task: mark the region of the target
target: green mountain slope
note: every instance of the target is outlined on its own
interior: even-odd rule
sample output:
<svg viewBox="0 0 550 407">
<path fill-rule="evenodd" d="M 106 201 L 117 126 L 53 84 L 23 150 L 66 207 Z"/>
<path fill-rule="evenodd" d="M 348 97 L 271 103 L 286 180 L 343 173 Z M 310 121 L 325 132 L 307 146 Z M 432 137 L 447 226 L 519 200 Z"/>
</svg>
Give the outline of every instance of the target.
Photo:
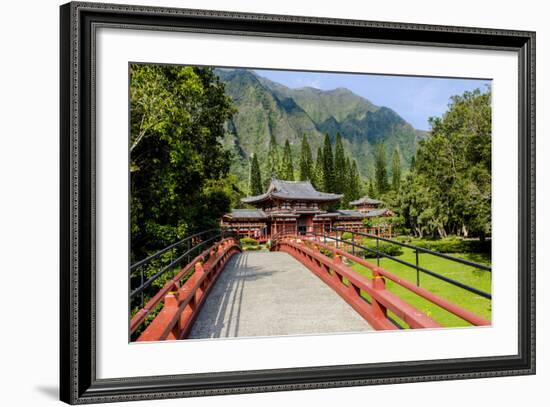
<svg viewBox="0 0 550 407">
<path fill-rule="evenodd" d="M 258 154 L 260 165 L 264 164 L 270 136 L 274 136 L 280 146 L 288 139 L 294 154 L 297 158 L 300 141 L 303 134 L 307 134 L 314 155 L 323 140 L 324 134 L 328 133 L 333 141 L 338 131 L 342 135 L 344 148 L 357 162 L 361 176 L 366 178 L 373 174 L 374 153 L 378 144 L 384 142 L 388 156 L 388 161 L 393 150 L 397 148 L 401 156 L 403 165 L 407 168 L 415 151 L 418 140 L 424 136 L 424 132 L 417 131 L 394 111 L 386 107 L 380 107 L 344 88 L 325 91 L 309 87 L 292 89 L 262 77 L 256 73 L 245 69 L 215 69 L 216 73 L 225 84 L 227 94 L 233 99 L 237 112 L 227 127 L 229 135 L 225 143 L 235 154 L 234 171 L 240 179 L 246 179 L 248 158 L 253 154 Z"/>
</svg>

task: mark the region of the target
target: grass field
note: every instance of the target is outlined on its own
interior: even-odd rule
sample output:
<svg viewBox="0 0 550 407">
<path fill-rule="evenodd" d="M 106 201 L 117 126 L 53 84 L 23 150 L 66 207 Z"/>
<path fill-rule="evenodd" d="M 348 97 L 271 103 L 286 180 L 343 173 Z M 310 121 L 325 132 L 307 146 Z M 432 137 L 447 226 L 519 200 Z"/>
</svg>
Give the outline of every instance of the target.
<svg viewBox="0 0 550 407">
<path fill-rule="evenodd" d="M 491 272 L 481 270 L 422 252 L 419 256 L 419 265 L 427 269 L 491 294 Z M 491 301 L 475 294 L 423 273 L 420 273 L 420 286 L 443 298 L 464 308 L 486 319 L 491 321 Z M 446 327 L 456 327 L 469 326 L 470 324 L 400 286 L 393 282 L 386 279 L 386 287 L 398 296 Z M 380 267 L 416 284 L 416 270 L 389 259 L 380 259 Z M 452 254 L 453 257 L 459 257 L 482 264 L 490 265 L 490 257 L 476 253 L 468 254 Z M 403 254 L 397 257 L 413 264 L 415 263 L 415 253 L 412 249 L 404 248 Z M 352 268 L 358 272 L 370 278 L 372 274 L 370 270 L 358 264 L 353 264 Z M 369 262 L 376 263 L 376 259 L 368 259 Z"/>
</svg>

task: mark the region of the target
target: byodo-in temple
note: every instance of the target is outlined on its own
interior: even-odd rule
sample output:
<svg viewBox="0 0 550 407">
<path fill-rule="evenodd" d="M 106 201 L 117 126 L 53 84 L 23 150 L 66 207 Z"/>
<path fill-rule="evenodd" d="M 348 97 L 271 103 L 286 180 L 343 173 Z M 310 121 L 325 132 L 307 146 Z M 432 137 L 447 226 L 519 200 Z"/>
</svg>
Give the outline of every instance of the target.
<svg viewBox="0 0 550 407">
<path fill-rule="evenodd" d="M 343 195 L 317 191 L 309 181 L 287 181 L 272 179 L 267 191 L 260 195 L 243 198 L 242 203 L 256 207 L 251 209 L 235 209 L 223 216 L 221 223 L 222 227 L 234 229 L 240 236 L 254 237 L 261 240 L 266 239 L 277 233 L 294 233 L 298 235 L 303 235 L 307 233 L 330 233 L 336 228 L 373 233 L 380 235 L 391 236 L 391 226 L 379 226 L 375 228 L 367 228 L 363 222 L 364 218 L 394 215 L 388 209 L 380 208 L 383 202 L 364 197 L 355 202 L 371 200 L 377 203 L 368 210 L 361 206 L 356 210 L 327 210 L 338 206 Z"/>
</svg>

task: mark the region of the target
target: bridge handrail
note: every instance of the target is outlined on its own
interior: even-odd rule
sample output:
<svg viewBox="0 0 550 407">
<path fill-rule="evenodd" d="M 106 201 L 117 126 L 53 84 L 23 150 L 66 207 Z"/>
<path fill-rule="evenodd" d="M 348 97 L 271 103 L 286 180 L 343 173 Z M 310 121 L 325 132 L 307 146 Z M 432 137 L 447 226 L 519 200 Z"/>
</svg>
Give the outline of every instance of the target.
<svg viewBox="0 0 550 407">
<path fill-rule="evenodd" d="M 180 339 L 186 337 L 206 297 L 226 263 L 234 253 L 241 250 L 235 238 L 227 238 L 208 250 L 209 256 L 206 262 L 204 257 L 198 256 L 194 261 L 193 266 L 189 265 L 182 269 L 182 273 L 190 271 L 192 275 L 181 287 L 177 284 L 172 285 L 169 290 L 164 290 L 158 301 L 164 300 L 164 306 L 162 310 L 139 337 L 137 341 L 145 341 L 173 339 Z"/>
<path fill-rule="evenodd" d="M 390 310 L 412 328 L 439 328 L 441 325 L 419 310 L 386 289 L 383 279 L 377 278 L 370 279 L 355 272 L 344 265 L 339 255 L 331 259 L 322 253 L 301 243 L 293 242 L 292 238 L 277 240 L 277 246 L 285 245 L 294 250 L 295 254 L 301 252 L 306 261 L 304 264 L 333 289 L 376 329 L 391 330 L 400 328 L 389 317 L 386 310 Z M 368 294 L 371 298 L 370 302 L 360 295 L 361 290 Z M 293 256 L 293 251 L 284 250 Z M 345 279 L 348 284 L 343 283 Z"/>
<path fill-rule="evenodd" d="M 433 271 L 412 263 L 406 261 L 372 248 L 367 247 L 357 243 L 353 240 L 342 239 L 324 234 L 320 234 L 311 232 L 307 232 L 305 236 L 309 235 L 333 240 L 347 245 L 374 253 L 378 256 L 384 257 L 414 269 L 418 272 L 422 272 L 443 281 L 489 300 L 493 297 L 490 294 L 476 288 L 460 282 L 451 278 L 445 276 Z M 463 260 L 450 256 L 445 256 L 447 259 L 452 261 L 457 260 Z M 468 264 L 461 261 L 457 262 L 472 266 L 475 266 L 477 263 Z M 417 246 L 406 245 L 414 250 Z M 429 251 L 430 254 L 438 252 Z M 418 276 L 417 277 L 417 285 L 419 285 Z M 355 232 L 354 233 L 359 234 L 359 232 Z"/>
<path fill-rule="evenodd" d="M 490 322 L 470 311 L 466 310 L 447 300 L 421 287 L 415 285 L 407 280 L 400 277 L 386 270 L 367 261 L 344 250 L 338 248 L 334 248 L 317 241 L 310 242 L 325 249 L 344 257 L 369 269 L 375 274 L 384 276 L 402 287 L 413 292 L 417 295 L 470 323 L 477 326 L 490 325 Z"/>
<path fill-rule="evenodd" d="M 194 258 L 179 271 L 176 275 L 166 282 L 162 288 L 144 305 L 137 312 L 131 319 L 130 324 L 130 332 L 133 334 L 144 321 L 146 317 L 150 314 L 165 297 L 168 293 L 177 289 L 181 280 L 192 275 L 195 271 L 195 267 L 198 263 L 207 261 L 211 252 L 226 243 L 233 240 L 233 238 L 224 238 L 224 239 L 209 247 Z M 205 241 L 201 243 L 208 243 Z"/>
<path fill-rule="evenodd" d="M 199 243 L 188 250 L 167 265 L 162 268 L 156 273 L 129 294 L 131 299 L 136 295 L 142 292 L 150 286 L 155 281 L 167 271 L 172 268 L 183 260 L 183 258 L 187 256 L 201 247 L 221 237 L 221 234 L 218 234 L 210 238 Z"/>
<path fill-rule="evenodd" d="M 346 233 L 350 233 L 387 242 L 393 244 L 408 248 L 424 253 L 429 254 L 449 260 L 453 261 L 477 268 L 482 270 L 491 272 L 491 267 L 486 265 L 481 264 L 449 255 L 424 248 L 397 241 L 392 239 L 386 238 L 379 236 L 357 231 L 353 231 L 348 229 L 342 228 L 335 228 L 332 230 Z"/>
<path fill-rule="evenodd" d="M 224 231 L 218 228 L 214 228 L 204 231 L 188 236 L 181 240 L 171 244 L 151 255 L 135 263 L 130 266 L 130 272 L 132 273 L 141 266 L 157 258 L 168 251 L 187 242 L 189 242 L 193 239 L 215 231 L 216 232 L 220 232 L 220 234 Z"/>
</svg>

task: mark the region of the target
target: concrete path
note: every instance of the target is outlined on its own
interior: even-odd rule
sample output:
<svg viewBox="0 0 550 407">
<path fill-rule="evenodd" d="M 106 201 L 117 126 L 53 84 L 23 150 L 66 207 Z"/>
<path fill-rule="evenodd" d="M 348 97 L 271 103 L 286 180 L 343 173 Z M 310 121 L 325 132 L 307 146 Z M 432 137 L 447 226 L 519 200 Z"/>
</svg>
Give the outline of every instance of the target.
<svg viewBox="0 0 550 407">
<path fill-rule="evenodd" d="M 209 338 L 312 334 L 361 331 L 373 330 L 368 323 L 329 287 L 304 266 L 288 254 L 281 252 L 248 252 L 235 255 L 225 267 L 208 296 L 189 335 L 189 339 Z"/>
</svg>

